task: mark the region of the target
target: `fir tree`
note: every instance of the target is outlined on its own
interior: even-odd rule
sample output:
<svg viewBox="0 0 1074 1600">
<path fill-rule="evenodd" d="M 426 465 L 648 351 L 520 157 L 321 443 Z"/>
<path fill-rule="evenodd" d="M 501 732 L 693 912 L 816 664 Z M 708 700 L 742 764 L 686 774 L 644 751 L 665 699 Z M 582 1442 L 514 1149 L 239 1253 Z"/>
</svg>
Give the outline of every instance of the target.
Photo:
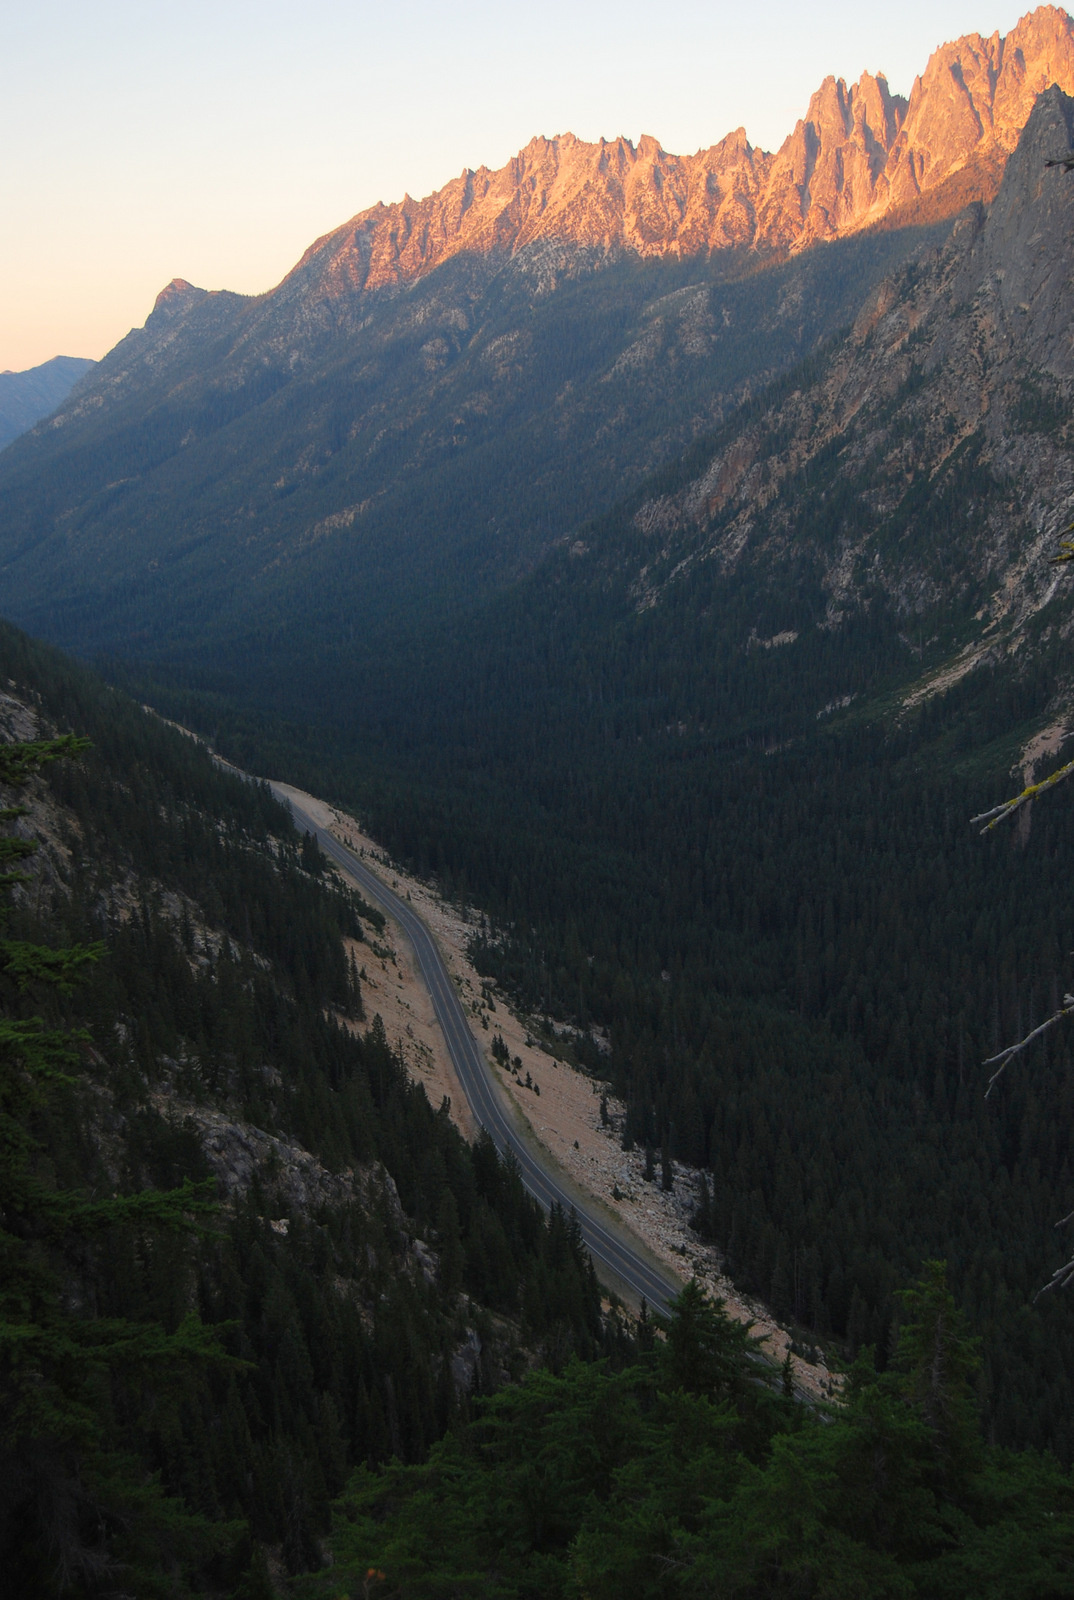
<svg viewBox="0 0 1074 1600">
<path fill-rule="evenodd" d="M 225 1359 L 212 1331 L 188 1313 L 170 1333 L 160 1323 L 94 1315 L 91 1302 L 74 1310 L 81 1296 L 73 1290 L 98 1239 L 115 1242 L 126 1230 L 189 1233 L 197 1217 L 215 1209 L 201 1187 L 188 1182 L 169 1192 L 149 1190 L 100 1198 L 56 1185 L 33 1130 L 51 1098 L 76 1087 L 89 1033 L 64 1021 L 64 1001 L 103 952 L 100 945 L 47 946 L 26 939 L 0 938 L 0 1479 L 7 1487 L 0 1500 L 0 1561 L 19 1593 L 57 1594 L 145 1558 L 154 1528 L 192 1549 L 214 1543 L 206 1523 L 146 1484 L 116 1445 L 108 1380 L 123 1385 L 151 1371 L 158 1386 L 172 1383 L 190 1360 Z M 80 754 L 86 742 L 70 737 L 0 746 L 0 785 L 19 790 L 48 763 Z M 0 885 L 10 891 L 29 876 L 14 865 L 34 853 L 34 842 L 10 834 L 0 840 Z M 27 813 L 23 804 L 0 808 L 0 820 L 12 824 Z M 0 913 L 0 928 L 11 919 L 7 910 Z"/>
</svg>

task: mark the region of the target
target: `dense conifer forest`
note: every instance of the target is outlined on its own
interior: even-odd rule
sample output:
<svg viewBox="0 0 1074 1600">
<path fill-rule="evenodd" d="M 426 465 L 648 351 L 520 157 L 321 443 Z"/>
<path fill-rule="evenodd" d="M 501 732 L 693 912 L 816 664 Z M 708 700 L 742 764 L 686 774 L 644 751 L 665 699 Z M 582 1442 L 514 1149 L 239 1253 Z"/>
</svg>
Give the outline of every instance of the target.
<svg viewBox="0 0 1074 1600">
<path fill-rule="evenodd" d="M 337 1506 L 333 1572 L 300 1590 L 320 1600 L 345 1594 L 431 1600 L 468 1596 L 506 1600 L 678 1600 L 690 1597 L 905 1600 L 941 1596 L 971 1600 L 1047 1600 L 1074 1592 L 1074 1503 L 1070 1478 L 1050 1459 L 982 1445 L 971 1381 L 980 1356 L 935 1262 L 920 1281 L 902 1294 L 904 1324 L 889 1372 L 878 1378 L 868 1350 L 855 1363 L 839 1413 L 818 1418 L 764 1380 L 752 1356 L 749 1335 L 691 1284 L 681 1293 L 659 1342 L 644 1328 L 637 1363 L 620 1368 L 574 1363 L 561 1374 L 538 1372 L 479 1407 L 471 1423 L 454 1429 L 422 1465 L 357 1471 Z"/>
<path fill-rule="evenodd" d="M 364 1018 L 360 979 L 341 939 L 376 932 L 380 915 L 334 882 L 266 789 L 223 772 L 198 745 L 7 626 L 0 630 L 0 711 L 37 717 L 35 736 L 0 742 L 5 910 L 0 934 L 0 1565 L 13 1593 L 29 1596 L 270 1594 L 266 1549 L 281 1576 L 320 1564 L 330 1501 L 356 1463 L 417 1460 L 474 1399 L 539 1359 L 552 1364 L 617 1349 L 625 1336 L 602 1318 L 592 1269 L 570 1217 L 545 1218 L 486 1140 L 470 1148 L 409 1080 L 375 1019 Z"/>
<path fill-rule="evenodd" d="M 1072 1089 L 1070 1036 L 1057 1033 L 1034 1049 L 986 1106 L 981 1061 L 1049 1013 L 1069 979 L 1074 930 L 1067 891 L 1074 825 L 1062 792 L 1034 812 L 1030 830 L 977 837 L 968 819 L 1007 793 L 1020 748 L 1061 701 L 1069 674 L 1060 629 L 1071 603 L 1065 589 L 1033 621 L 1033 649 L 907 707 L 907 689 L 956 647 L 979 593 L 907 625 L 882 602 L 828 630 L 816 572 L 789 553 L 766 574 L 726 580 L 704 566 L 646 610 L 633 595 L 639 498 L 686 483 L 709 447 L 699 447 L 606 517 L 580 530 L 584 553 L 564 545 L 528 579 L 439 628 L 426 614 L 366 665 L 359 692 L 349 697 L 312 635 L 310 675 L 296 671 L 290 693 L 310 714 L 304 726 L 269 707 L 238 712 L 226 697 L 149 676 L 147 693 L 217 737 L 235 758 L 354 807 L 397 858 L 488 915 L 474 953 L 526 1009 L 607 1033 L 610 1058 L 579 1041 L 579 1060 L 611 1078 L 629 1107 L 625 1136 L 704 1168 L 710 1195 L 697 1226 L 724 1251 L 730 1274 L 813 1340 L 874 1346 L 882 1368 L 896 1339 L 894 1293 L 933 1255 L 948 1260 L 952 1290 L 984 1339 L 980 1390 L 991 1438 L 1074 1456 L 1074 1310 L 1060 1295 L 1031 1302 L 1066 1253 L 1055 1223 L 1070 1211 L 1068 1135 Z M 977 464 L 972 494 L 919 507 L 917 537 L 949 544 L 1006 491 Z M 798 635 L 784 647 L 748 648 L 752 633 Z"/>
</svg>

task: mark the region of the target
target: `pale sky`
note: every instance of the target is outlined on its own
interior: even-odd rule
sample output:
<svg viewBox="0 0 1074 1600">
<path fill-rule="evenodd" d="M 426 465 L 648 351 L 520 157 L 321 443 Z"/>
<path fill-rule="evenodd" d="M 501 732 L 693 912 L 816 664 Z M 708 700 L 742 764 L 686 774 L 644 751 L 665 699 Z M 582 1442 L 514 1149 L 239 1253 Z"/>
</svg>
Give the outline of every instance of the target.
<svg viewBox="0 0 1074 1600">
<path fill-rule="evenodd" d="M 937 44 L 969 32 L 1008 32 L 1025 8 L 986 0 L 907 0 L 883 7 L 835 0 L 823 7 L 784 0 L 759 3 L 548 0 L 522 6 L 463 0 L 453 6 L 417 0 L 212 0 L 0 0 L 0 369 L 20 370 L 59 354 L 99 357 L 147 315 L 160 288 L 176 275 L 204 287 L 259 292 L 277 283 L 314 239 L 374 202 L 427 194 L 469 167 L 499 167 L 536 134 L 571 132 L 585 139 L 652 133 L 668 151 L 692 154 L 742 124 L 753 144 L 775 149 L 791 129 L 823 77 L 884 71 L 893 90 L 906 94 Z"/>
</svg>

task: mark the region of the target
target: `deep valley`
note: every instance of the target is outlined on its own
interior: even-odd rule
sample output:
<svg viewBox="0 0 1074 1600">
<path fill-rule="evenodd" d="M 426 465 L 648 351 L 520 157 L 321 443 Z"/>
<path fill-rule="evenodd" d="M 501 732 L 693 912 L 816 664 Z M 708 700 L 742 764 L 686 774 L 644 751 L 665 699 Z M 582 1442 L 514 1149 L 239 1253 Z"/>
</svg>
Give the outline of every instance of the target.
<svg viewBox="0 0 1074 1600">
<path fill-rule="evenodd" d="M 1007 34 L 943 45 L 904 99 L 877 77 L 825 82 L 779 152 L 755 151 L 740 132 L 688 158 L 645 141 L 536 140 L 499 172 L 471 171 L 427 199 L 373 207 L 315 243 L 277 289 L 253 298 L 170 283 L 147 319 L 0 454 L 0 769 L 12 871 L 0 950 L 0 1208 L 8 1275 L 0 1539 L 26 1594 L 278 1596 L 1053 1596 L 1074 1590 L 1074 1304 L 1048 1282 L 1070 1256 L 1072 1035 L 1059 1025 L 1013 1061 L 987 1102 L 985 1061 L 1063 1007 L 1074 976 L 1074 821 L 1062 786 L 984 836 L 969 821 L 1072 757 L 1074 596 L 1059 551 L 1074 505 L 1074 21 L 1044 6 Z M 633 1316 L 600 1286 L 575 1217 L 541 1210 L 467 1108 L 382 921 L 263 788 L 226 773 L 210 754 L 311 793 L 446 927 L 474 1039 L 517 1102 L 560 1063 L 589 1105 L 592 1143 L 565 1091 L 545 1143 L 610 1207 L 676 1217 L 675 1254 L 703 1264 L 665 1319 Z M 701 1286 L 764 1309 L 765 1350 Z"/>
</svg>

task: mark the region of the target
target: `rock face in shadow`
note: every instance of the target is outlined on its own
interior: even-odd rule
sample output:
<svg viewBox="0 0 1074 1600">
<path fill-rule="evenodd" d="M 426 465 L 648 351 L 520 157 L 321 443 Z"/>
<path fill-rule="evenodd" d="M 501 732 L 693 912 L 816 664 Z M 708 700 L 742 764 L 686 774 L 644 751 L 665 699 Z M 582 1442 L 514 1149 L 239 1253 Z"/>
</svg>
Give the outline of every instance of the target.
<svg viewBox="0 0 1074 1600">
<path fill-rule="evenodd" d="M 957 220 L 944 246 L 925 251 L 866 295 L 848 338 L 836 345 L 810 381 L 737 427 L 690 482 L 641 504 L 633 520 L 640 535 L 664 543 L 634 579 L 639 604 L 659 604 L 706 562 L 730 572 L 806 559 L 819 572 L 831 627 L 881 593 L 896 612 L 910 616 L 962 605 L 977 608 L 960 671 L 1022 647 L 1028 624 L 1053 596 L 1061 575 L 1047 562 L 1074 495 L 1074 431 L 1070 421 L 1074 374 L 1074 296 L 1069 246 L 1074 230 L 1074 175 L 1047 162 L 1074 141 L 1074 100 L 1053 86 L 1039 97 L 990 208 L 974 206 Z"/>
</svg>

